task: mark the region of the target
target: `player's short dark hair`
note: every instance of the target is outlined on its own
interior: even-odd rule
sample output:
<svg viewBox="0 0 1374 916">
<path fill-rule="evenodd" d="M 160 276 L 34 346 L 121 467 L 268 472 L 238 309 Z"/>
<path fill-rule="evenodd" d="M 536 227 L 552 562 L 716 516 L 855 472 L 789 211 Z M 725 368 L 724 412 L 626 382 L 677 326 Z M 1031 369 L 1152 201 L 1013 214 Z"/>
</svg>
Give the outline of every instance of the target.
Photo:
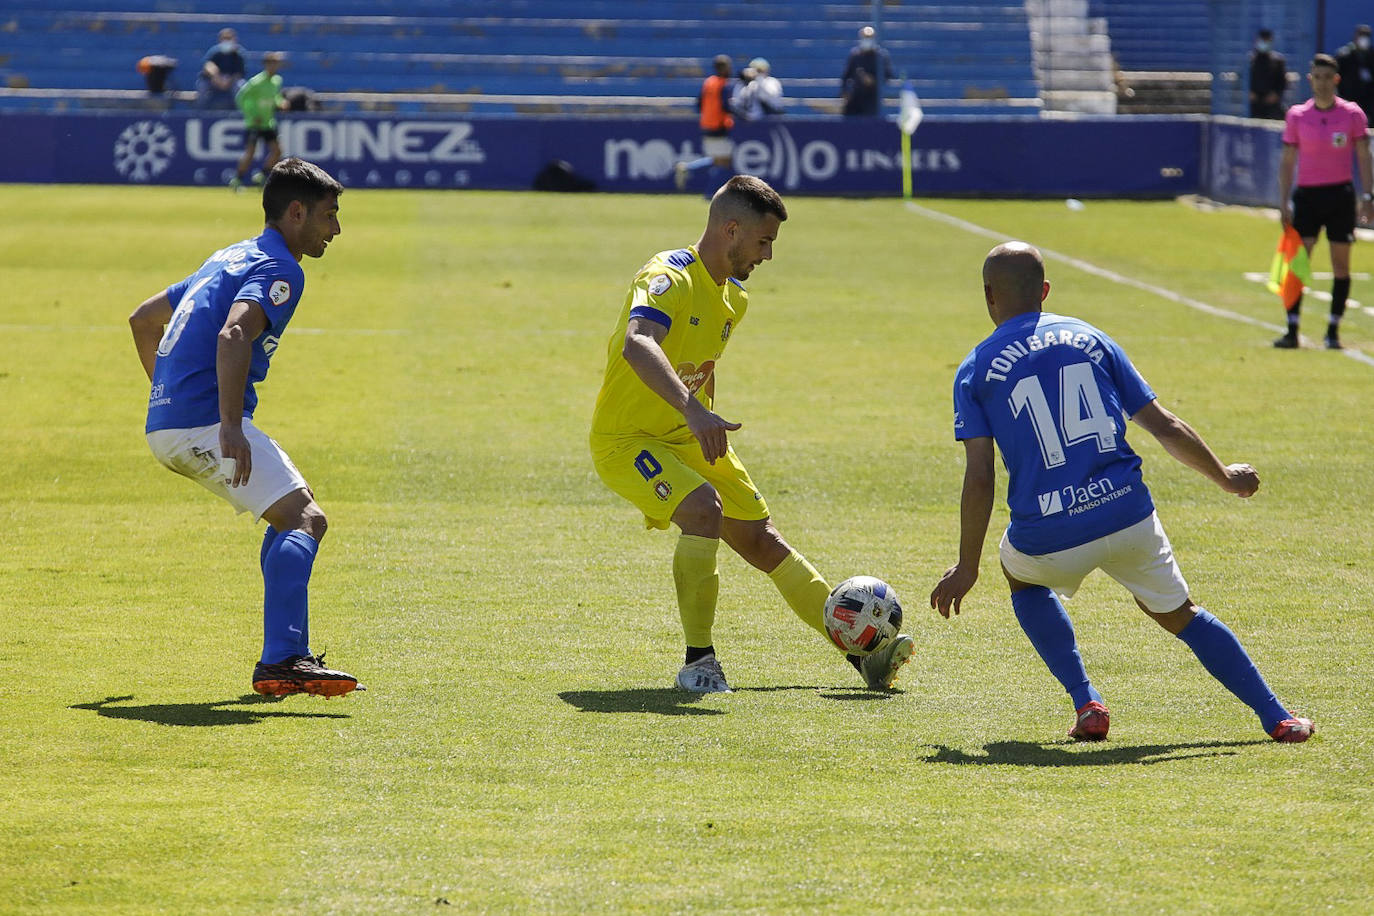
<svg viewBox="0 0 1374 916">
<path fill-rule="evenodd" d="M 1257 34 L 1259 38 L 1267 40 L 1272 39 L 1274 34 L 1272 30 L 1267 28 L 1260 28 Z"/>
<path fill-rule="evenodd" d="M 759 216 L 772 213 L 781 222 L 788 218 L 787 210 L 779 194 L 762 179 L 751 175 L 738 175 L 733 177 L 717 192 L 712 202 L 712 210 L 719 210 L 727 214 L 747 210 Z"/>
<path fill-rule="evenodd" d="M 1323 53 L 1318 53 L 1312 58 L 1311 65 L 1312 68 L 1321 67 L 1326 67 L 1331 69 L 1332 71 L 1339 72 L 1339 65 L 1333 56 Z"/>
<path fill-rule="evenodd" d="M 312 163 L 296 157 L 284 158 L 276 164 L 268 175 L 263 190 L 262 203 L 267 223 L 273 222 L 285 215 L 290 203 L 294 200 L 300 201 L 309 208 L 328 197 L 342 195 L 344 188 L 340 183 L 325 171 Z"/>
</svg>

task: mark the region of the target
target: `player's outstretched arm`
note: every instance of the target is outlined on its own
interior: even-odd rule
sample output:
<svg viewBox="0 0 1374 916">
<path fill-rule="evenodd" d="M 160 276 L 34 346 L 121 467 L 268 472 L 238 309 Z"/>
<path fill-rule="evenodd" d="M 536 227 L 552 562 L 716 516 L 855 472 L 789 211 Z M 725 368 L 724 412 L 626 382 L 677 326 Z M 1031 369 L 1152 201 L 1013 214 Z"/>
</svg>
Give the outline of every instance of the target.
<svg viewBox="0 0 1374 916">
<path fill-rule="evenodd" d="M 965 440 L 966 466 L 961 499 L 961 529 L 959 561 L 945 572 L 930 595 L 930 606 L 946 617 L 960 613 L 962 599 L 972 588 L 978 579 L 980 562 L 994 497 L 995 477 L 993 440 L 989 436 Z"/>
<path fill-rule="evenodd" d="M 166 325 L 172 317 L 173 310 L 165 290 L 145 301 L 128 317 L 136 349 L 149 380 L 153 378 L 157 350 Z"/>
<path fill-rule="evenodd" d="M 711 463 L 725 455 L 728 447 L 728 432 L 741 428 L 741 424 L 727 421 L 707 408 L 695 398 L 675 372 L 661 346 L 668 329 L 663 325 L 647 319 L 632 317 L 628 323 L 622 355 L 646 386 L 682 414 L 689 429 L 701 445 L 704 458 Z"/>
<path fill-rule="evenodd" d="M 1249 497 L 1257 491 L 1260 481 L 1257 472 L 1248 464 L 1224 465 L 1202 438 L 1183 420 L 1164 408 L 1155 399 L 1130 418 L 1156 438 L 1169 454 L 1183 464 L 1197 471 L 1226 491 L 1242 497 Z"/>
</svg>

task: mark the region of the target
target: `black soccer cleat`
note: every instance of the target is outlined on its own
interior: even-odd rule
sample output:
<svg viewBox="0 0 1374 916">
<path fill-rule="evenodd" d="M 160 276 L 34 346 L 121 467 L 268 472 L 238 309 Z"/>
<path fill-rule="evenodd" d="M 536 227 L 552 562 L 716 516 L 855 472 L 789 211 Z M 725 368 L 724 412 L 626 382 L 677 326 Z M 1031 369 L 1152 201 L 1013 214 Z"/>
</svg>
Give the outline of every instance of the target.
<svg viewBox="0 0 1374 916">
<path fill-rule="evenodd" d="M 344 695 L 356 689 L 361 690 L 366 689 L 355 677 L 344 672 L 326 668 L 323 664 L 324 654 L 317 656 L 296 656 L 276 664 L 258 663 L 255 667 L 252 680 L 254 691 L 259 694 L 279 697 L 299 693 L 328 697 Z"/>
<path fill-rule="evenodd" d="M 1273 341 L 1273 347 L 1283 349 L 1296 349 L 1300 346 L 1298 337 L 1296 333 L 1291 331 Z"/>
</svg>

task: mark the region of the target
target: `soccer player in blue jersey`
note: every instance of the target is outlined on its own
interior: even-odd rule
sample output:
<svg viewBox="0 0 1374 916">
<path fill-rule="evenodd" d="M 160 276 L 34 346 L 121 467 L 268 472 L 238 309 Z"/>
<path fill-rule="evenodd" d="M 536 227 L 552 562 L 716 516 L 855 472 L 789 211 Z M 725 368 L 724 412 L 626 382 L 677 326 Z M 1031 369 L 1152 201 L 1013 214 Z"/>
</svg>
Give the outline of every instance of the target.
<svg viewBox="0 0 1374 916">
<path fill-rule="evenodd" d="M 299 692 L 334 697 L 362 687 L 352 675 L 330 669 L 309 649 L 307 592 L 314 561 L 327 521 L 309 486 L 283 450 L 253 424 L 257 384 L 266 376 L 270 361 L 303 293 L 304 275 L 299 263 L 304 256 L 319 258 L 341 230 L 337 215 L 342 186 L 323 170 L 296 157 L 279 162 L 265 181 L 262 199 L 266 225 L 263 234 L 214 252 L 193 274 L 144 301 L 129 318 L 135 345 L 152 385 L 146 424 L 147 441 L 161 463 L 226 500 L 237 510 L 268 521 L 259 557 L 264 583 L 264 645 L 252 681 L 255 692 L 278 697 Z"/>
<path fill-rule="evenodd" d="M 1099 567 L 1127 588 L 1147 615 L 1186 644 L 1217 680 L 1256 712 L 1266 732 L 1279 742 L 1304 742 L 1316 728 L 1281 705 L 1229 627 L 1193 602 L 1141 475 L 1141 461 L 1125 441 L 1125 416 L 1158 439 L 1168 453 L 1230 493 L 1247 498 L 1258 490 L 1259 476 L 1249 464 L 1224 465 L 1188 424 L 1163 407 L 1120 347 L 1100 330 L 1079 320 L 1041 311 L 1049 290 L 1040 253 L 1028 244 L 1010 241 L 991 250 L 983 266 L 984 295 L 996 330 L 967 356 L 957 371 L 954 389 L 955 435 L 966 447 L 959 562 L 945 572 L 930 596 L 931 606 L 948 618 L 975 584 L 994 497 L 994 442 L 1007 469 L 1010 523 L 1000 543 L 1000 557 L 1017 619 L 1041 658 L 1071 696 L 1077 714 L 1069 736 L 1080 741 L 1106 739 L 1110 712 L 1085 672 L 1071 622 L 1057 596 L 1071 597 L 1089 572 Z"/>
</svg>

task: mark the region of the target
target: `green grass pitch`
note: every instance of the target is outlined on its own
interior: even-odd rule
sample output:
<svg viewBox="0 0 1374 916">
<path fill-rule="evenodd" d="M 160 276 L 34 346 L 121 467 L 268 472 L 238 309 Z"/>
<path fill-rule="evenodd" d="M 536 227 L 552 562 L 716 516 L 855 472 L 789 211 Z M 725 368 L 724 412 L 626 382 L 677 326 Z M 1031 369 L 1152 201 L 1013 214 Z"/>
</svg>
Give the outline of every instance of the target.
<svg viewBox="0 0 1374 916">
<path fill-rule="evenodd" d="M 1319 736 L 1302 747 L 1269 743 L 1251 714 L 1101 575 L 1069 603 L 1089 669 L 1113 708 L 1112 739 L 1091 747 L 1066 741 L 1071 706 L 1015 625 L 990 538 L 980 581 L 953 622 L 927 609 L 926 595 L 956 553 L 962 450 L 951 438 L 950 380 L 958 362 L 991 328 L 981 299 L 980 262 L 994 241 L 886 200 L 793 199 L 772 260 L 750 279 L 751 311 L 718 372 L 719 411 L 745 425 L 733 438 L 785 534 L 833 582 L 857 572 L 885 577 L 901 594 L 919 650 L 891 696 L 862 691 L 854 671 L 789 613 L 767 579 L 724 552 L 716 645 L 738 693 L 692 701 L 670 688 L 682 652 L 669 567 L 672 545 L 597 481 L 586 452 L 586 427 L 626 282 L 651 253 L 696 241 L 705 209 L 692 197 L 349 191 L 342 199 L 343 235 L 307 271 L 307 294 L 274 359 L 257 418 L 306 473 L 331 521 L 311 591 L 313 644 L 370 688 L 342 700 L 253 698 L 248 680 L 260 643 L 259 528 L 153 461 L 141 434 L 147 390 L 124 319 L 140 301 L 262 225 L 255 196 L 196 189 L 4 186 L 0 197 L 0 767 L 0 911 L 16 913 L 1145 913 L 1367 912 L 1374 903 L 1374 523 L 1369 518 L 1374 366 L 1325 350 L 1272 351 L 1270 330 L 1208 313 L 1051 259 L 1049 307 L 1093 321 L 1121 341 L 1165 404 L 1191 421 L 1225 460 L 1253 462 L 1264 484 L 1249 502 L 1228 496 L 1132 433 L 1194 597 L 1233 626 L 1283 701 L 1319 722 Z M 1252 213 L 1156 203 L 928 201 L 925 206 L 1276 327 L 1278 301 L 1242 274 L 1266 269 L 1278 230 Z M 1352 309 L 1345 338 L 1374 352 L 1374 318 Z M 1304 334 L 1320 338 L 1324 305 L 1309 298 Z M 1356 279 L 1353 296 L 1374 305 L 1374 282 Z"/>
</svg>

